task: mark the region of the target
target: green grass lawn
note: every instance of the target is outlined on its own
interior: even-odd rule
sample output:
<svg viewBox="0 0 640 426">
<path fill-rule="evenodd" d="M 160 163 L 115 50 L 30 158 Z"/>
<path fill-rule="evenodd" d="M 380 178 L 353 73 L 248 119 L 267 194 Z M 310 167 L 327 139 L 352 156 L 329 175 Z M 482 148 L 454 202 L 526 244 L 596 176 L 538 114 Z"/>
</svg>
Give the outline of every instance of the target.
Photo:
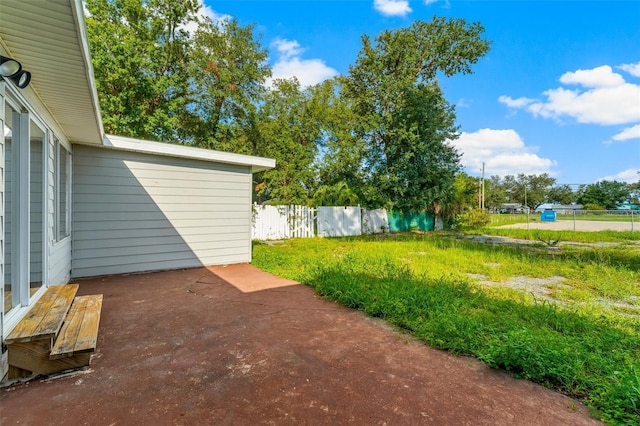
<svg viewBox="0 0 640 426">
<path fill-rule="evenodd" d="M 559 242 L 598 243 L 608 242 L 621 243 L 632 243 L 640 241 L 640 232 L 634 231 L 600 231 L 596 232 L 574 231 L 536 230 L 497 228 L 490 227 L 471 232 L 477 234 L 481 234 L 501 236 L 533 241 L 537 240 L 542 243 L 546 241 L 559 240 Z"/>
<path fill-rule="evenodd" d="M 557 214 L 555 219 L 560 220 L 601 221 L 616 222 L 626 222 L 631 223 L 632 221 L 640 226 L 640 213 L 634 212 L 611 213 L 603 212 L 587 212 L 589 213 L 571 214 Z M 532 213 L 527 216 L 526 214 L 490 214 L 490 226 L 501 226 L 511 224 L 533 222 L 540 222 L 540 213 Z"/>
<path fill-rule="evenodd" d="M 631 222 L 632 220 L 637 223 L 640 223 L 640 214 L 634 211 L 632 215 L 631 212 L 612 213 L 598 212 L 590 212 L 582 214 L 575 214 L 575 220 L 603 221 Z M 573 220 L 574 218 L 573 214 L 557 214 L 557 220 Z"/>
<path fill-rule="evenodd" d="M 640 245 L 629 242 L 614 246 L 598 247 L 549 247 L 544 244 L 522 247 L 489 245 L 457 238 L 451 234 L 421 234 L 330 239 L 297 239 L 274 245 L 254 244 L 253 260 L 255 265 L 274 274 L 304 282 L 323 296 L 387 321 L 408 332 L 430 345 L 459 354 L 472 355 L 493 367 L 504 369 L 519 377 L 529 379 L 585 401 L 593 410 L 594 415 L 612 424 L 640 424 L 640 257 Z"/>
</svg>

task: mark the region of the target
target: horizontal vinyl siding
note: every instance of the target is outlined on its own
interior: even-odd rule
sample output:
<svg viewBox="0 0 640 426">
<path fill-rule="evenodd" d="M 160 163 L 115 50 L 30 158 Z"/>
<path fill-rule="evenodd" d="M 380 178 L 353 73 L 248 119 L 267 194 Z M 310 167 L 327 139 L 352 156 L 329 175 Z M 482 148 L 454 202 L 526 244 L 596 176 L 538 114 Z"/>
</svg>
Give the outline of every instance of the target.
<svg viewBox="0 0 640 426">
<path fill-rule="evenodd" d="M 71 262 L 71 238 L 67 237 L 67 238 L 59 242 L 54 243 L 50 250 L 49 260 L 49 283 L 52 285 L 65 284 L 70 280 Z"/>
<path fill-rule="evenodd" d="M 56 147 L 53 136 L 49 138 L 48 161 L 48 194 L 47 198 L 48 212 L 48 220 L 47 233 L 49 249 L 49 260 L 48 264 L 49 270 L 49 277 L 48 281 L 50 285 L 66 284 L 70 279 L 72 256 L 72 242 L 71 237 L 64 238 L 60 241 L 56 241 L 56 229 L 55 224 L 56 220 L 55 205 L 58 200 L 55 194 L 55 181 L 56 177 L 55 168 L 55 151 Z"/>
<path fill-rule="evenodd" d="M 251 172 L 249 167 L 233 166 L 208 162 L 136 153 L 76 145 L 74 149 L 73 174 L 73 252 L 72 277 L 79 277 L 244 262 L 250 261 L 250 224 Z"/>
</svg>

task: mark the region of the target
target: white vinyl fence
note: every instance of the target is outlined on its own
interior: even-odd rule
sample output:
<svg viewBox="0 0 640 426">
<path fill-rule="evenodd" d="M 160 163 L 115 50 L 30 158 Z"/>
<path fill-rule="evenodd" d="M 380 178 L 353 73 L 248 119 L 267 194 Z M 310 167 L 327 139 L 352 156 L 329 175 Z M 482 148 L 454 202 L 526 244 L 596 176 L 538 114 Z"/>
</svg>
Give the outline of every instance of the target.
<svg viewBox="0 0 640 426">
<path fill-rule="evenodd" d="M 254 204 L 253 208 L 252 227 L 252 239 L 267 240 L 311 237 L 315 236 L 315 209 L 304 206 L 278 206 L 260 205 Z"/>
<path fill-rule="evenodd" d="M 362 231 L 361 211 L 360 207 L 355 207 L 348 206 L 344 207 L 317 207 L 317 222 L 318 236 L 325 237 L 352 236 L 357 235 L 361 235 Z"/>
<path fill-rule="evenodd" d="M 274 206 L 253 204 L 252 239 L 265 240 L 271 240 L 318 236 L 323 237 L 354 236 L 364 233 L 380 233 L 389 231 L 389 224 L 386 209 L 368 210 L 350 206 L 344 207 L 319 207 L 315 209 L 304 206 Z"/>
<path fill-rule="evenodd" d="M 381 233 L 389 231 L 389 222 L 387 213 L 386 209 L 382 209 L 370 210 L 362 209 L 362 232 L 368 234 L 377 233 Z"/>
</svg>

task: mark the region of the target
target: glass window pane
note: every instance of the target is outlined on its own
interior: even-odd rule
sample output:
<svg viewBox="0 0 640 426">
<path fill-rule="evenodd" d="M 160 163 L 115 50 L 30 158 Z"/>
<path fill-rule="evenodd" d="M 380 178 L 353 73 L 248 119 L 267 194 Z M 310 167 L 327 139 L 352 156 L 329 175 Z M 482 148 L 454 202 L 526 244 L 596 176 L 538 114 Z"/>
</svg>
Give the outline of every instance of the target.
<svg viewBox="0 0 640 426">
<path fill-rule="evenodd" d="M 30 212 L 29 235 L 30 265 L 30 290 L 29 295 L 31 296 L 42 286 L 43 276 L 43 233 L 44 211 L 43 205 L 44 187 L 44 175 L 43 171 L 44 161 L 44 149 L 45 133 L 32 121 L 30 122 L 29 189 L 30 194 L 29 203 Z"/>
<path fill-rule="evenodd" d="M 70 235 L 70 231 L 69 227 L 70 221 L 70 177 L 70 153 L 56 138 L 55 145 L 56 157 L 55 161 L 56 167 L 56 186 L 55 193 L 57 198 L 56 203 L 56 232 L 57 240 L 61 240 Z"/>
</svg>

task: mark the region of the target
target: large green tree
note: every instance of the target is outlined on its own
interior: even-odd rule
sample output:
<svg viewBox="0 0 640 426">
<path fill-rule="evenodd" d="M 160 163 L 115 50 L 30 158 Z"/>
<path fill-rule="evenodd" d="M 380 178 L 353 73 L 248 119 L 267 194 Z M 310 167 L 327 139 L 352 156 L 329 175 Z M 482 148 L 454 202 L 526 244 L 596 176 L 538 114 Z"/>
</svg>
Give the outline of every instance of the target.
<svg viewBox="0 0 640 426">
<path fill-rule="evenodd" d="M 576 202 L 577 198 L 577 194 L 572 190 L 570 186 L 565 184 L 566 185 L 557 185 L 550 188 L 547 194 L 546 202 L 552 203 L 565 204 L 570 204 Z"/>
<path fill-rule="evenodd" d="M 317 112 L 315 116 L 321 129 L 321 135 L 319 147 L 319 156 L 317 160 L 319 185 L 331 187 L 335 185 L 339 186 L 339 190 L 344 192 L 345 187 L 362 198 L 362 183 L 365 178 L 361 167 L 366 147 L 363 140 L 355 134 L 354 130 L 357 125 L 358 117 L 353 111 L 352 105 L 346 97 L 341 95 L 344 79 L 340 77 L 328 80 L 310 88 L 314 105 Z"/>
<path fill-rule="evenodd" d="M 637 204 L 640 203 L 640 181 L 631 184 L 629 184 L 630 194 L 630 202 Z"/>
<path fill-rule="evenodd" d="M 511 203 L 518 203 L 528 207 L 532 212 L 542 204 L 549 201 L 549 195 L 556 182 L 555 178 L 551 177 L 546 173 L 538 175 L 533 175 L 518 174 L 517 176 L 511 175 L 507 175 L 502 179 L 501 184 L 506 195 L 506 202 Z"/>
<path fill-rule="evenodd" d="M 502 183 L 502 180 L 500 176 L 495 175 L 485 180 L 485 204 L 486 208 L 491 209 L 498 209 L 502 204 L 506 203 L 508 198 L 505 187 Z"/>
<path fill-rule="evenodd" d="M 439 211 L 451 204 L 455 194 L 454 179 L 460 167 L 458 154 L 449 142 L 457 137 L 454 109 L 445 99 L 437 81 L 438 77 L 471 72 L 471 66 L 489 49 L 489 43 L 481 38 L 483 29 L 479 23 L 468 24 L 460 19 L 435 18 L 430 22 L 417 21 L 407 28 L 383 32 L 373 40 L 363 36 L 363 47 L 349 74 L 305 89 L 295 80 L 281 80 L 265 86 L 270 70 L 267 64 L 267 50 L 262 48 L 252 26 L 242 27 L 234 19 L 218 22 L 198 18 L 199 0 L 86 0 L 87 26 L 106 132 L 127 136 L 182 143 L 208 148 L 277 158 L 277 169 L 256 175 L 256 192 L 260 200 L 284 203 L 309 203 L 314 197 L 324 203 L 332 199 L 359 203 L 373 207 L 382 206 Z"/>
<path fill-rule="evenodd" d="M 107 132 L 127 136 L 159 140 L 177 141 L 181 122 L 181 114 L 187 103 L 188 78 L 187 65 L 189 58 L 189 35 L 184 29 L 187 24 L 195 21 L 198 8 L 198 0 L 85 0 L 87 13 L 86 23 L 104 126 Z"/>
<path fill-rule="evenodd" d="M 466 210 L 479 208 L 479 202 L 481 190 L 481 180 L 478 178 L 470 176 L 463 172 L 456 174 L 454 185 L 455 191 L 454 206 L 455 204 L 455 213 L 461 213 Z M 485 191 L 487 184 L 485 181 Z M 486 191 L 485 193 L 485 199 L 486 197 Z"/>
<path fill-rule="evenodd" d="M 614 209 L 619 205 L 629 200 L 631 196 L 631 189 L 627 183 L 616 181 L 608 181 L 604 180 L 581 188 L 578 198 L 578 202 L 583 205 L 586 209 Z"/>
<path fill-rule="evenodd" d="M 366 147 L 362 164 L 366 178 L 362 191 L 366 204 L 377 206 L 383 205 L 420 210 L 426 208 L 437 212 L 453 200 L 453 178 L 459 167 L 459 157 L 448 141 L 457 137 L 454 111 L 444 98 L 437 82 L 438 74 L 448 76 L 471 73 L 471 66 L 488 51 L 490 43 L 480 37 L 485 29 L 478 23 L 467 24 L 463 19 L 449 19 L 434 17 L 431 22 L 415 21 L 411 26 L 393 31 L 384 31 L 372 41 L 367 35 L 362 37 L 363 47 L 345 79 L 343 94 L 349 99 L 358 118 L 358 124 L 354 131 L 363 141 Z"/>
<path fill-rule="evenodd" d="M 235 19 L 215 23 L 205 19 L 199 26 L 191 45 L 191 60 L 188 67 L 189 80 L 188 105 L 185 114 L 186 123 L 182 128 L 181 135 L 183 141 L 191 141 L 197 146 L 221 150 L 252 153 L 255 149 L 246 130 L 250 129 L 258 106 L 262 102 L 264 95 L 264 82 L 272 74 L 267 62 L 268 54 L 253 34 L 253 26 L 240 26 Z"/>
<path fill-rule="evenodd" d="M 253 137 L 255 141 L 258 155 L 270 156 L 276 159 L 277 167 L 256 177 L 261 181 L 257 184 L 260 200 L 283 204 L 305 204 L 312 198 L 316 183 L 316 171 L 314 165 L 321 136 L 321 129 L 316 118 L 318 111 L 314 106 L 311 92 L 302 89 L 297 79 L 278 79 L 273 82 L 273 87 L 266 95 L 254 124 Z"/>
</svg>

